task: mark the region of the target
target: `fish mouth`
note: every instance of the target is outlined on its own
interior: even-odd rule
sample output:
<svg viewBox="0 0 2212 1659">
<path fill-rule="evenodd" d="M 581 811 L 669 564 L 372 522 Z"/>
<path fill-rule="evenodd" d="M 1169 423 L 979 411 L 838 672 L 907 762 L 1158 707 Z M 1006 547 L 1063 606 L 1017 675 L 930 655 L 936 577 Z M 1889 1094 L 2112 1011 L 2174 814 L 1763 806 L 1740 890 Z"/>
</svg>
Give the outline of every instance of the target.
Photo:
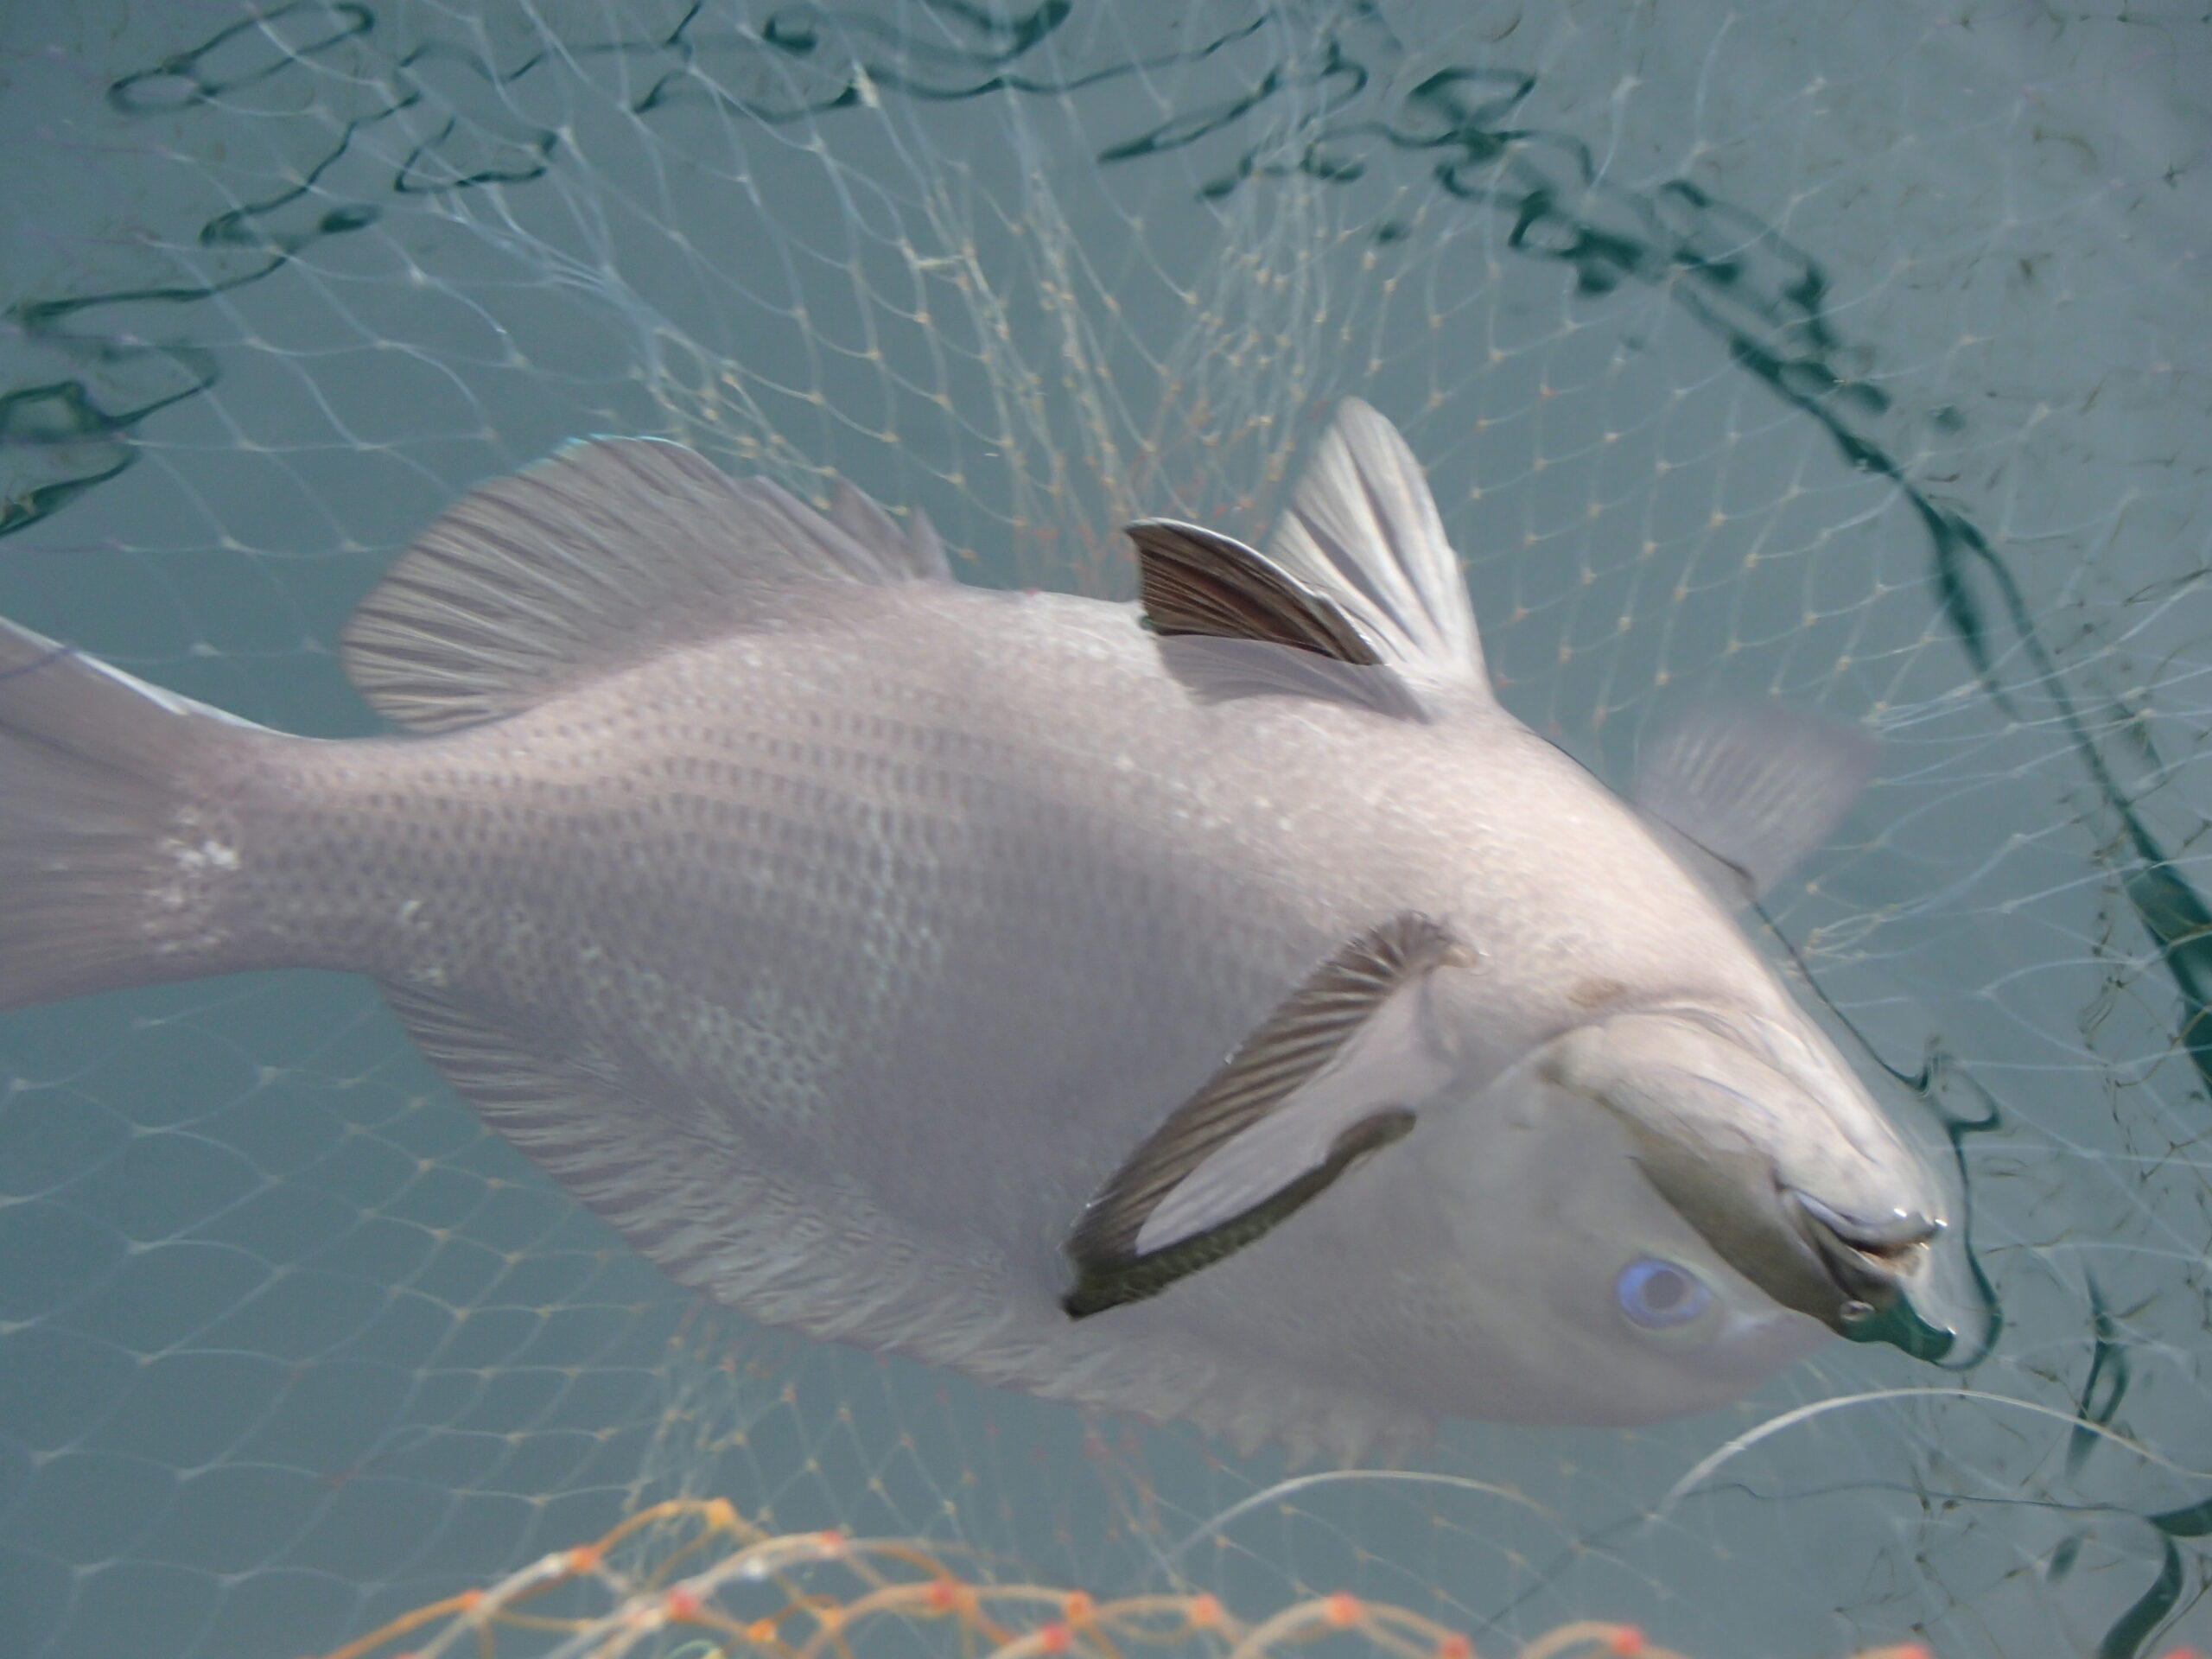
<svg viewBox="0 0 2212 1659">
<path fill-rule="evenodd" d="M 1929 1324 L 1911 1306 L 1909 1287 L 1927 1279 L 1932 1244 L 1944 1225 L 1922 1202 L 1928 1185 L 1909 1152 L 1842 1074 L 1824 1077 L 1818 1065 L 1790 1064 L 1778 1039 L 1753 1046 L 1764 1022 L 1738 1021 L 1706 1008 L 1675 1006 L 1631 1011 L 1574 1031 L 1554 1044 L 1541 1075 L 1608 1109 L 1630 1133 L 1632 1156 L 1658 1194 L 1727 1264 L 1773 1300 L 1853 1340 L 1888 1342 L 1921 1357 L 1940 1357 L 1955 1336 Z"/>
<path fill-rule="evenodd" d="M 1809 1194 L 1783 1185 L 1777 1189 L 1783 1214 L 1818 1264 L 1827 1284 L 1821 1294 L 1798 1299 L 1793 1304 L 1847 1337 L 1900 1300 L 1907 1281 L 1923 1271 L 1932 1244 L 1945 1224 L 1915 1211 L 1899 1210 L 1876 1222 L 1848 1216 Z"/>
<path fill-rule="evenodd" d="M 1933 1243 L 1945 1224 L 1915 1210 L 1897 1209 L 1876 1219 L 1853 1215 L 1783 1181 L 1776 1169 L 1729 1171 L 1693 1154 L 1702 1167 L 1688 1180 L 1678 1157 L 1656 1156 L 1648 1149 L 1639 1161 L 1663 1198 L 1732 1267 L 1776 1302 L 1819 1320 L 1839 1335 L 1859 1341 L 1889 1341 L 1912 1352 L 1948 1349 L 1951 1335 L 1929 1326 L 1910 1307 L 1908 1287 L 1925 1273 Z"/>
</svg>

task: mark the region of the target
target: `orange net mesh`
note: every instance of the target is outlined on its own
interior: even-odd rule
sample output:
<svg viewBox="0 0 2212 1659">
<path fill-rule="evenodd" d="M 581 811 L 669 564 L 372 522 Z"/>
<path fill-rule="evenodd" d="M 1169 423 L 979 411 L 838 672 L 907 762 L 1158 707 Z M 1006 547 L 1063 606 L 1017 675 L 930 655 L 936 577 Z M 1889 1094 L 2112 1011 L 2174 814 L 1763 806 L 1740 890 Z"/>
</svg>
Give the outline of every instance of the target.
<svg viewBox="0 0 2212 1659">
<path fill-rule="evenodd" d="M 551 1554 L 493 1585 L 426 1605 L 330 1653 L 326 1659 L 602 1659 L 652 1654 L 688 1659 L 853 1659 L 880 1651 L 958 1654 L 960 1659 L 1128 1659 L 1138 1651 L 1168 1650 L 1192 1659 L 1269 1659 L 1295 1648 L 1388 1659 L 1481 1659 L 1484 1652 L 1465 1634 L 1402 1608 L 1342 1592 L 1300 1601 L 1255 1623 L 1236 1618 L 1210 1594 L 1160 1593 L 1099 1600 L 1081 1591 L 964 1577 L 944 1559 L 906 1541 L 850 1539 L 834 1532 L 772 1535 L 742 1520 L 726 1500 L 676 1499 L 642 1510 L 595 1542 Z M 1687 1659 L 1627 1624 L 1587 1620 L 1564 1624 L 1511 1651 L 1517 1659 Z M 1929 1659 L 1925 1648 L 1911 1644 L 1866 1649 L 1855 1659 Z"/>
</svg>

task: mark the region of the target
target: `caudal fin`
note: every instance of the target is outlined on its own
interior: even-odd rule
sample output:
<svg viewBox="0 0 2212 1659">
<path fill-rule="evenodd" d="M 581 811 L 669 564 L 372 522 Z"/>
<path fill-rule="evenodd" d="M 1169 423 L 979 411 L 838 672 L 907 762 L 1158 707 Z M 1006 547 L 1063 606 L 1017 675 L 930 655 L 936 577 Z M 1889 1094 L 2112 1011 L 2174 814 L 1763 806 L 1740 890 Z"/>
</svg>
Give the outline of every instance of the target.
<svg viewBox="0 0 2212 1659">
<path fill-rule="evenodd" d="M 217 909 L 222 886 L 238 861 L 226 800 L 263 729 L 147 684 L 64 645 L 0 619 L 0 1008 L 229 969 Z"/>
</svg>

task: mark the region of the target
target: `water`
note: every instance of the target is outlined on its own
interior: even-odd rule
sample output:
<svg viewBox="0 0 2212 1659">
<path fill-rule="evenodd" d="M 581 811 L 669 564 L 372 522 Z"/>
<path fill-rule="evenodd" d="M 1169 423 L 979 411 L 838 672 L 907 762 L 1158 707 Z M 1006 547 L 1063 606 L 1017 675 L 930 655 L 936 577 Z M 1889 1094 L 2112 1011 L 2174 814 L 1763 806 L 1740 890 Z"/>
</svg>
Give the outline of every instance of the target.
<svg viewBox="0 0 2212 1659">
<path fill-rule="evenodd" d="M 1247 1503 L 1285 1472 L 1178 1433 L 1135 1432 L 703 1315 L 474 1122 L 354 981 L 271 976 L 105 998 L 0 1020 L 0 1652 L 297 1654 L 586 1535 L 667 1491 L 720 1491 L 772 1524 L 923 1535 L 1103 1593 L 1185 1578 L 1253 1611 L 1338 1586 L 1408 1602 L 1496 1644 L 1595 1611 L 1700 1653 L 1832 1652 L 1923 1631 L 1943 1655 L 2154 1652 L 2212 1632 L 2200 1595 L 2212 1467 L 2207 1430 L 2204 869 L 2207 33 L 2188 19 L 1762 6 L 1092 6 L 991 12 L 917 0 L 850 6 L 141 6 L 9 12 L 0 149 L 9 332 L 0 345 L 0 609 L 185 692 L 296 731 L 371 731 L 328 649 L 346 611 L 410 534 L 461 490 L 586 432 L 659 432 L 812 493 L 834 474 L 931 513 L 972 581 L 1127 591 L 1116 525 L 1152 512 L 1255 534 L 1332 399 L 1357 392 L 1398 420 L 1431 471 L 1510 706 L 1616 779 L 1649 718 L 1696 694 L 1773 692 L 1875 723 L 1885 773 L 1830 849 L 1770 903 L 1771 938 L 1973 1199 L 1967 1241 L 2001 1318 L 1991 1352 L 1951 1373 L 1880 1350 L 1836 1350 L 1731 1414 L 1632 1434 L 1452 1429 L 1400 1478 L 1314 1479 Z"/>
</svg>

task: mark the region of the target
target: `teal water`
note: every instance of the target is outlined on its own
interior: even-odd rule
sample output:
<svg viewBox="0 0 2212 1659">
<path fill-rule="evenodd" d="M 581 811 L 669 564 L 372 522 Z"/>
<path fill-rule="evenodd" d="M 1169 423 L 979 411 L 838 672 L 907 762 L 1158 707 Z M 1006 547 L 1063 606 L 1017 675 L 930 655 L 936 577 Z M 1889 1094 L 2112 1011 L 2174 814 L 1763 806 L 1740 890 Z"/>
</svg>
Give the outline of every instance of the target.
<svg viewBox="0 0 2212 1659">
<path fill-rule="evenodd" d="M 460 492 L 586 432 L 658 432 L 816 493 L 833 474 L 931 513 L 972 581 L 1127 590 L 1116 525 L 1163 512 L 1255 534 L 1331 400 L 1357 392 L 1399 421 L 1431 470 L 1509 703 L 1608 776 L 1624 776 L 1644 722 L 1690 696 L 1773 693 L 1872 722 L 1885 737 L 1884 776 L 1826 853 L 1770 904 L 1770 942 L 1958 1181 L 1968 1218 L 1949 1271 L 1974 1336 L 1942 1370 L 1885 1349 L 1837 1349 L 1732 1413 L 1633 1434 L 1452 1428 L 1401 1478 L 1276 1482 L 1278 1465 L 706 1318 L 471 1118 L 353 980 L 272 976 L 118 995 L 0 1017 L 0 1653 L 300 1654 L 596 1531 L 654 1494 L 718 1491 L 780 1525 L 922 1534 L 1103 1592 L 1185 1577 L 1255 1611 L 1337 1586 L 1407 1601 L 1496 1644 L 1588 1611 L 1704 1655 L 1831 1651 L 1923 1634 L 1942 1654 L 2152 1653 L 2212 1635 L 2202 1595 L 2212 1485 L 2205 1296 L 2208 949 L 2205 268 L 2212 35 L 2188 17 L 1751 6 L 1042 5 L 90 6 L 1 12 L 0 611 L 243 715 L 327 735 L 373 730 L 330 650 L 348 608 L 416 530 Z"/>
</svg>

